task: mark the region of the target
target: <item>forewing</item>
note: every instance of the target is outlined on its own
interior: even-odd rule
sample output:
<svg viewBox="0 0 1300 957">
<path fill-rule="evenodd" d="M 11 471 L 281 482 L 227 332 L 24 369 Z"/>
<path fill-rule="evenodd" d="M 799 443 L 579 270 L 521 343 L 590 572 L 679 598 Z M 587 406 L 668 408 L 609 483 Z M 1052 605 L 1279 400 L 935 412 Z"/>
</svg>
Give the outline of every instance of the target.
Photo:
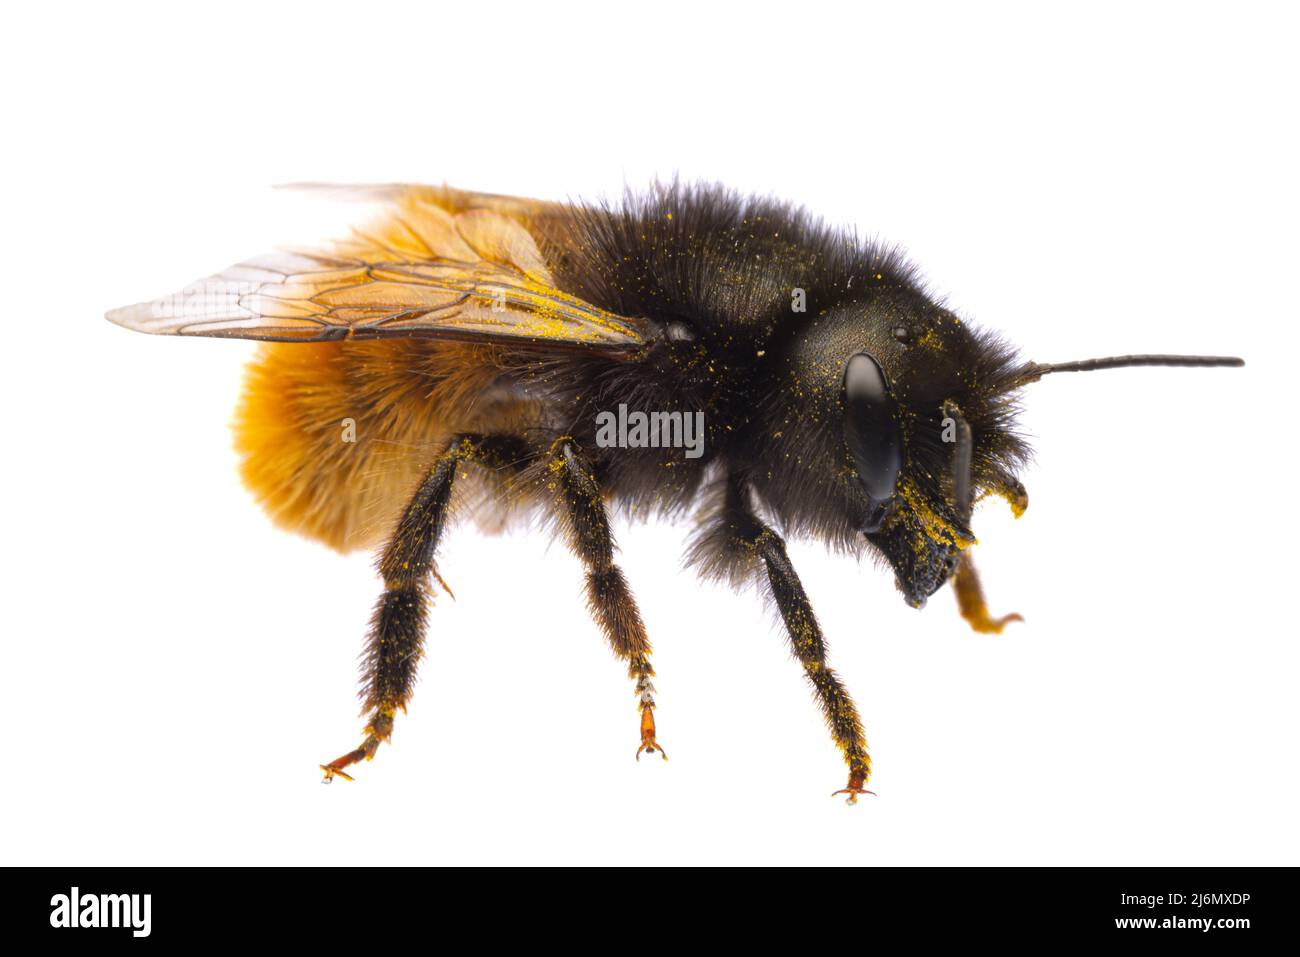
<svg viewBox="0 0 1300 957">
<path fill-rule="evenodd" d="M 543 204 L 423 187 L 393 187 L 384 218 L 325 252 L 280 253 L 247 261 L 189 286 L 175 295 L 110 311 L 106 317 L 120 325 L 152 334 L 195 335 L 283 341 L 318 341 L 343 338 L 434 337 L 584 347 L 613 352 L 634 350 L 646 342 L 639 322 L 604 311 L 558 289 L 527 224 L 527 211 Z"/>
</svg>

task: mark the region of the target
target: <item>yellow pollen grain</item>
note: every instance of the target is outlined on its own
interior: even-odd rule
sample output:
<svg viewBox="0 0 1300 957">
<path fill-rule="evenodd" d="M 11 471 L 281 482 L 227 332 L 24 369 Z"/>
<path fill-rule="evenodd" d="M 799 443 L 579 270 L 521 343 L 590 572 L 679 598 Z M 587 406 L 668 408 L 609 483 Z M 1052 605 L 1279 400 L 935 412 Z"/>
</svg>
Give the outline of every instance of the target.
<svg viewBox="0 0 1300 957">
<path fill-rule="evenodd" d="M 907 504 L 920 523 L 925 536 L 937 544 L 952 544 L 962 550 L 976 543 L 975 539 L 962 534 L 932 509 L 919 490 L 908 480 L 899 483 L 898 494 Z"/>
</svg>

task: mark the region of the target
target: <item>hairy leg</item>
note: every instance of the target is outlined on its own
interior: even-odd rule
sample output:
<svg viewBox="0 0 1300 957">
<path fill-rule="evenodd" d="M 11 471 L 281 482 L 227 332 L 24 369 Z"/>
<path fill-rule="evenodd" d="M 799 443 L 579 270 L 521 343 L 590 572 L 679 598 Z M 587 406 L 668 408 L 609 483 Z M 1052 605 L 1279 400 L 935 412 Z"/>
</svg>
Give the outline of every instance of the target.
<svg viewBox="0 0 1300 957">
<path fill-rule="evenodd" d="M 847 786 L 835 794 L 848 793 L 848 803 L 856 803 L 857 795 L 871 792 L 865 790 L 871 769 L 865 736 L 857 708 L 837 675 L 828 665 L 826 644 L 810 602 L 791 563 L 782 538 L 759 519 L 751 507 L 746 489 L 736 481 L 727 485 L 722 507 L 695 543 L 692 560 L 701 565 L 705 575 L 728 578 L 738 585 L 747 576 L 754 575 L 770 596 L 781 614 L 792 648 L 814 690 L 833 739 L 848 766 Z"/>
<path fill-rule="evenodd" d="M 433 557 L 447 522 L 453 484 L 462 464 L 471 462 L 498 470 L 508 470 L 517 464 L 524 453 L 522 440 L 506 436 L 462 435 L 453 440 L 428 472 L 402 516 L 378 563 L 385 590 L 375 605 L 362 667 L 362 713 L 367 716 L 363 742 L 355 749 L 321 767 L 328 783 L 335 775 L 352 780 L 344 769 L 359 761 L 372 759 L 380 744 L 389 740 L 397 710 L 404 709 L 413 687 L 423 645 L 429 598 L 429 576 L 438 577 Z"/>
<path fill-rule="evenodd" d="M 591 613 L 617 656 L 628 664 L 629 677 L 634 680 L 641 714 L 641 744 L 637 752 L 638 761 L 642 752 L 668 757 L 655 738 L 653 668 L 650 662 L 651 647 L 637 606 L 621 570 L 613 561 L 614 543 L 600 487 L 590 466 L 571 439 L 563 436 L 552 443 L 546 464 L 547 484 L 557 499 L 557 509 L 569 546 L 585 565 L 587 601 Z"/>
</svg>

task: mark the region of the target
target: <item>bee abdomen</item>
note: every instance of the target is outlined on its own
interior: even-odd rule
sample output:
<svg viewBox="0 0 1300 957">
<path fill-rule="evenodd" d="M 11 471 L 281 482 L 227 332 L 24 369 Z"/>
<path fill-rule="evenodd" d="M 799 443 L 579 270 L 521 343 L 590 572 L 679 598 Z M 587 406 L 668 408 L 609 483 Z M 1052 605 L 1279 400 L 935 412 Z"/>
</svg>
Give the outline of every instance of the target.
<svg viewBox="0 0 1300 957">
<path fill-rule="evenodd" d="M 500 371 L 484 360 L 484 349 L 462 344 L 413 340 L 320 342 L 316 343 L 266 343 L 250 365 L 235 422 L 235 442 L 245 483 L 278 525 L 320 541 L 342 552 L 375 545 L 388 535 L 417 481 L 451 434 L 471 428 L 477 398 L 493 384 Z"/>
</svg>

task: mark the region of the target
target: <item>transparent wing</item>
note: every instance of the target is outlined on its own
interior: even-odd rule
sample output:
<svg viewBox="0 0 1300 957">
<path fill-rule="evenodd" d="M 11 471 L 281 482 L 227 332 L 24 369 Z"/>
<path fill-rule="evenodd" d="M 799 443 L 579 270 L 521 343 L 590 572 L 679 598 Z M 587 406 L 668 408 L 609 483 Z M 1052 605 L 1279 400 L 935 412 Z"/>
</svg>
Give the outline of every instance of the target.
<svg viewBox="0 0 1300 957">
<path fill-rule="evenodd" d="M 128 328 L 154 334 L 211 336 L 284 341 L 320 341 L 340 338 L 431 337 L 509 341 L 621 351 L 634 350 L 646 341 L 639 321 L 609 313 L 558 289 L 527 224 L 529 212 L 545 204 L 434 188 L 393 186 L 381 198 L 391 205 L 380 220 L 324 252 L 278 253 L 241 263 L 166 297 L 109 311 L 107 319 Z"/>
</svg>

